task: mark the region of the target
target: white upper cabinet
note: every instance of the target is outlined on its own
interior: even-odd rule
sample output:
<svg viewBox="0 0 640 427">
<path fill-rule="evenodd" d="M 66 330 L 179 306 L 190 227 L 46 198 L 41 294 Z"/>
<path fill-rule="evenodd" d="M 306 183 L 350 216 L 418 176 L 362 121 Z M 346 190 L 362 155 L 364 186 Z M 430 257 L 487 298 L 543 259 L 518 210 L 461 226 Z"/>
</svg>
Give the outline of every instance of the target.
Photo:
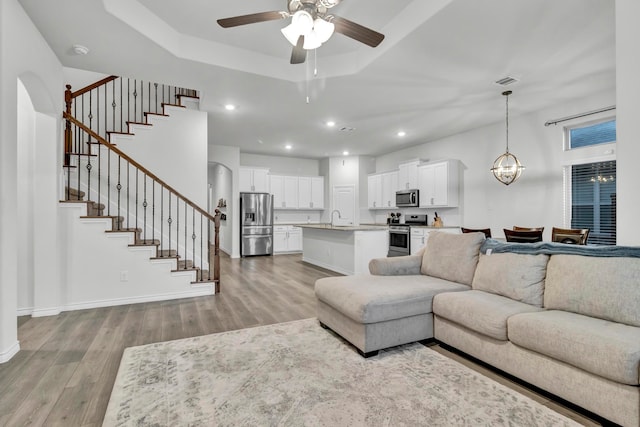
<svg viewBox="0 0 640 427">
<path fill-rule="evenodd" d="M 274 209 L 316 209 L 320 210 L 324 209 L 324 177 L 306 177 L 275 175 L 271 175 L 270 180 L 271 192 L 274 196 Z"/>
<path fill-rule="evenodd" d="M 324 209 L 324 177 L 298 177 L 298 195 L 299 193 L 298 203 L 299 209 Z"/>
<path fill-rule="evenodd" d="M 369 209 L 377 209 L 382 208 L 382 177 L 380 174 L 368 175 L 368 205 Z"/>
<path fill-rule="evenodd" d="M 240 192 L 269 192 L 269 169 L 263 168 L 257 168 L 239 167 L 239 186 Z"/>
<path fill-rule="evenodd" d="M 298 177 L 291 176 L 271 175 L 270 177 L 271 191 L 274 197 L 274 209 L 298 209 Z"/>
<path fill-rule="evenodd" d="M 398 185 L 397 190 L 403 190 L 414 189 L 418 188 L 418 168 L 420 161 L 418 160 L 409 162 L 403 163 L 399 165 L 398 176 Z"/>
<path fill-rule="evenodd" d="M 398 171 L 394 171 L 377 174 L 368 175 L 368 209 L 395 209 L 395 195 L 398 185 Z"/>
<path fill-rule="evenodd" d="M 395 197 L 398 185 L 398 171 L 382 173 L 382 196 L 383 198 L 382 203 L 384 208 L 396 208 L 396 202 Z"/>
<path fill-rule="evenodd" d="M 428 208 L 435 207 L 458 207 L 459 179 L 459 162 L 456 160 L 447 160 L 418 166 L 418 183 L 420 207 L 424 207 Z"/>
</svg>

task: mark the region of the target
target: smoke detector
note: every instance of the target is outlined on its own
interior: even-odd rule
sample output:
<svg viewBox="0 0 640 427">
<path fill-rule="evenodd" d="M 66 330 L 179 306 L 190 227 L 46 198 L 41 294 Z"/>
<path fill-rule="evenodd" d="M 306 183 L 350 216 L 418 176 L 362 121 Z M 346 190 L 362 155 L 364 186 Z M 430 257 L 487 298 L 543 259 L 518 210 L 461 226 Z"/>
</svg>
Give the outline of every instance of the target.
<svg viewBox="0 0 640 427">
<path fill-rule="evenodd" d="M 89 52 L 89 48 L 85 46 L 77 44 L 76 44 L 72 46 L 72 48 L 73 52 L 78 55 L 87 55 Z"/>
</svg>

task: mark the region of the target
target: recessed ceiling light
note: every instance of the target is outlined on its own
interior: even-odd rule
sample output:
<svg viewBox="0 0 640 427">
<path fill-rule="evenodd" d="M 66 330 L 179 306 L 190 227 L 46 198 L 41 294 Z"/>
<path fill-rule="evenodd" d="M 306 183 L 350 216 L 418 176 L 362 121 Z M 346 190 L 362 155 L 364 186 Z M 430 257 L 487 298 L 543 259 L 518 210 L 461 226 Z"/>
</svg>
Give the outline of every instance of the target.
<svg viewBox="0 0 640 427">
<path fill-rule="evenodd" d="M 406 132 L 404 131 L 399 131 L 398 133 L 397 131 L 397 135 L 398 137 L 402 137 L 406 136 Z"/>
<path fill-rule="evenodd" d="M 328 127 L 334 127 L 336 124 L 336 122 L 334 121 L 327 121 L 326 124 Z"/>
<path fill-rule="evenodd" d="M 348 156 L 349 155 L 349 151 L 345 151 L 347 150 L 343 151 L 343 155 L 345 156 Z"/>
<path fill-rule="evenodd" d="M 286 146 L 285 144 L 285 149 L 290 150 L 292 149 L 292 145 L 288 144 Z"/>
<path fill-rule="evenodd" d="M 230 111 L 234 111 L 236 108 L 236 106 L 232 104 L 227 104 L 224 106 L 226 110 Z"/>
<path fill-rule="evenodd" d="M 263 141 L 264 140 L 258 139 L 258 143 L 261 144 L 263 144 L 265 142 Z"/>
</svg>

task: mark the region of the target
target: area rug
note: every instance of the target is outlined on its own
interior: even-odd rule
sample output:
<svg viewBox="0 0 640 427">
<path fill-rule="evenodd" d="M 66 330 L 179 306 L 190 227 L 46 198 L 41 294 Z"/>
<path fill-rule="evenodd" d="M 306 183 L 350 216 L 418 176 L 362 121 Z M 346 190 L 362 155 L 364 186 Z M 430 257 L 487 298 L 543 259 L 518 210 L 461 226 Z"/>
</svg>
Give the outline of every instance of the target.
<svg viewBox="0 0 640 427">
<path fill-rule="evenodd" d="M 418 343 L 398 347 L 365 360 L 349 345 L 336 335 L 320 327 L 316 319 L 303 320 L 129 348 L 125 350 L 102 426 L 455 426 L 573 426 L 578 424 L 542 405 Z"/>
</svg>

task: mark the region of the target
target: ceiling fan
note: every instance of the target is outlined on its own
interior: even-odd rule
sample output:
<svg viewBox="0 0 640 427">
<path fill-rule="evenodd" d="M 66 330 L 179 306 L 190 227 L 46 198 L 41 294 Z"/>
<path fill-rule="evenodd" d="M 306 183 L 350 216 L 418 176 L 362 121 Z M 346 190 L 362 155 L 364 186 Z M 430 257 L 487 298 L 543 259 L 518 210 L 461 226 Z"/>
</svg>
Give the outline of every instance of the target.
<svg viewBox="0 0 640 427">
<path fill-rule="evenodd" d="M 384 35 L 354 22 L 328 13 L 329 10 L 341 2 L 341 0 L 287 0 L 287 11 L 272 11 L 238 16 L 216 20 L 222 28 L 227 28 L 268 21 L 291 18 L 291 24 L 281 30 L 284 35 L 293 46 L 290 64 L 305 63 L 307 50 L 315 49 L 328 40 L 334 32 L 339 33 L 372 47 L 378 46 L 384 40 Z"/>
</svg>

